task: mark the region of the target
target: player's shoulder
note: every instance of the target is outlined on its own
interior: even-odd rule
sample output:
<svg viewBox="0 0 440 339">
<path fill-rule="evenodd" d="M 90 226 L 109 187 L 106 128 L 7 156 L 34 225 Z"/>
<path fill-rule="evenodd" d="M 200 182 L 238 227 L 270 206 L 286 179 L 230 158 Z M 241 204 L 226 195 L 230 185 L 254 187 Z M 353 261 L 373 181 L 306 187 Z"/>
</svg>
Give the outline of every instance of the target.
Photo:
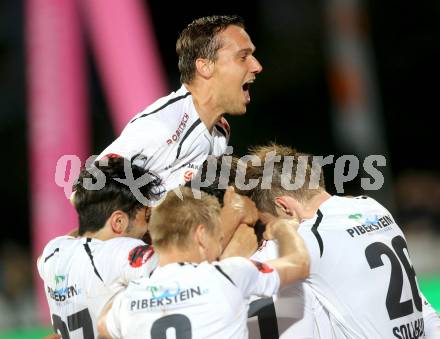
<svg viewBox="0 0 440 339">
<path fill-rule="evenodd" d="M 123 252 L 125 253 L 137 248 L 145 248 L 147 249 L 151 247 L 139 239 L 128 237 L 117 237 L 102 242 L 102 248 L 106 251 L 118 253 Z"/>
<path fill-rule="evenodd" d="M 111 256 L 115 257 L 115 260 L 121 260 L 125 262 L 132 268 L 136 268 L 140 267 L 146 263 L 147 261 L 151 261 L 155 253 L 153 246 L 149 245 L 142 241 L 143 240 L 127 237 L 118 237 L 105 241 L 101 253 L 105 256 Z"/>
<path fill-rule="evenodd" d="M 46 244 L 42 252 L 42 256 L 43 256 L 49 252 L 58 251 L 65 245 L 69 243 L 76 242 L 78 241 L 78 238 L 66 235 L 62 235 L 64 236 L 59 236 L 52 239 Z"/>
<path fill-rule="evenodd" d="M 262 261 L 255 258 L 250 259 L 242 257 L 229 257 L 231 258 L 226 258 L 220 261 L 212 263 L 215 265 L 219 265 L 223 268 L 241 268 L 249 270 L 257 270 L 261 272 L 266 273 L 265 271 L 271 272 L 272 270 L 269 265 L 268 265 Z"/>
<path fill-rule="evenodd" d="M 166 146 L 170 144 L 169 140 L 175 134 L 179 134 L 187 124 L 198 117 L 190 113 L 195 110 L 190 108 L 193 106 L 191 95 L 183 85 L 178 91 L 174 92 L 165 97 L 159 99 L 144 110 L 136 115 L 125 127 L 121 134 L 121 138 L 128 142 L 133 139 L 137 140 L 141 138 L 148 141 L 149 145 L 154 142 L 158 146 L 162 145 Z"/>
<path fill-rule="evenodd" d="M 377 220 L 375 219 L 381 219 L 385 218 L 389 224 L 394 223 L 394 219 L 389 210 L 382 204 L 373 198 L 365 195 L 348 198 L 353 206 L 349 212 L 348 218 L 353 219 L 358 219 L 355 221 L 361 221 L 364 219 L 365 222 L 370 223 Z M 359 220 L 358 216 L 361 216 L 360 220 Z M 355 213 L 350 213 L 353 211 Z"/>
<path fill-rule="evenodd" d="M 229 257 L 212 263 L 215 267 L 215 265 L 219 265 L 223 267 L 230 266 L 247 266 L 252 264 L 252 263 L 249 259 L 242 257 L 237 257 Z"/>
<path fill-rule="evenodd" d="M 179 113 L 183 112 L 186 107 L 186 105 L 190 100 L 192 103 L 191 93 L 182 85 L 180 89 L 164 97 L 160 98 L 146 108 L 135 116 L 133 118 L 129 123 L 129 125 L 136 125 L 143 122 L 148 122 L 163 123 L 170 119 L 182 115 Z"/>
<path fill-rule="evenodd" d="M 259 270 L 259 266 L 264 265 L 262 262 L 252 259 L 252 260 L 247 258 L 241 257 L 230 257 L 217 262 L 213 262 L 213 266 L 218 269 L 220 268 L 221 270 L 229 275 L 233 275 L 235 276 L 238 272 L 251 271 Z"/>
<path fill-rule="evenodd" d="M 361 195 L 357 196 L 348 196 L 338 197 L 334 196 L 336 204 L 336 205 L 340 205 L 343 209 L 347 206 L 363 207 L 367 208 L 368 207 L 372 207 L 382 209 L 386 209 L 383 205 L 373 198 L 366 195 Z"/>
<path fill-rule="evenodd" d="M 378 207 L 385 208 L 383 205 L 373 198 L 367 195 L 358 195 L 360 196 L 356 196 L 346 197 L 353 200 L 351 201 L 356 201 L 357 203 L 374 206 Z"/>
<path fill-rule="evenodd" d="M 45 273 L 47 269 L 49 269 L 58 263 L 58 258 L 60 253 L 64 253 L 66 249 L 68 254 L 71 248 L 77 246 L 79 242 L 79 238 L 72 237 L 66 235 L 57 237 L 49 241 L 43 249 L 40 255 L 37 260 L 37 267 L 40 274 L 43 278 L 46 276 Z"/>
<path fill-rule="evenodd" d="M 354 220 L 366 215 L 374 215 L 389 214 L 388 210 L 381 204 L 372 198 L 364 195 L 360 196 L 332 196 L 321 204 L 317 212 L 316 219 L 312 223 L 314 227 L 318 224 L 324 226 L 328 223 L 333 224 L 336 219 L 340 219 L 347 220 L 345 219 Z"/>
<path fill-rule="evenodd" d="M 142 240 L 121 237 L 105 240 L 94 249 L 92 249 L 94 261 L 104 281 L 110 282 L 116 279 L 124 284 L 128 283 L 128 281 L 150 273 L 157 265 L 158 261 L 158 257 L 155 253 L 152 246 L 147 245 Z"/>
</svg>

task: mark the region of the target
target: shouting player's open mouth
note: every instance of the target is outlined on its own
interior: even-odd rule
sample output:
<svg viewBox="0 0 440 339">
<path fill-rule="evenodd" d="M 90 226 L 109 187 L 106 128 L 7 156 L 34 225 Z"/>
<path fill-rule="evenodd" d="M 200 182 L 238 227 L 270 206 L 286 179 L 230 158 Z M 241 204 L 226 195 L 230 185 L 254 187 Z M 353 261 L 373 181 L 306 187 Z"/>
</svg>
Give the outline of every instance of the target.
<svg viewBox="0 0 440 339">
<path fill-rule="evenodd" d="M 252 80 L 247 81 L 242 87 L 245 100 L 246 104 L 250 103 L 250 95 L 249 90 L 250 84 L 254 82 L 254 79 L 250 79 Z"/>
</svg>

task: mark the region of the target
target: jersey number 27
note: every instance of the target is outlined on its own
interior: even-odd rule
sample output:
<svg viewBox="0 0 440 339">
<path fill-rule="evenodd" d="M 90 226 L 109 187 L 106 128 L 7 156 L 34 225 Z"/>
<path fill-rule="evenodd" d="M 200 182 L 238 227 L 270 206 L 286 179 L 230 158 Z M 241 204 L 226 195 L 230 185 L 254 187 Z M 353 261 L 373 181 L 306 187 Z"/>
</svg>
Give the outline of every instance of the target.
<svg viewBox="0 0 440 339">
<path fill-rule="evenodd" d="M 69 339 L 70 337 L 69 332 L 71 332 L 82 328 L 83 334 L 84 339 L 95 339 L 92 320 L 88 308 L 82 310 L 67 317 L 67 325 L 58 315 L 54 314 L 52 315 L 53 327 L 55 331 L 60 333 L 63 339 Z"/>
</svg>

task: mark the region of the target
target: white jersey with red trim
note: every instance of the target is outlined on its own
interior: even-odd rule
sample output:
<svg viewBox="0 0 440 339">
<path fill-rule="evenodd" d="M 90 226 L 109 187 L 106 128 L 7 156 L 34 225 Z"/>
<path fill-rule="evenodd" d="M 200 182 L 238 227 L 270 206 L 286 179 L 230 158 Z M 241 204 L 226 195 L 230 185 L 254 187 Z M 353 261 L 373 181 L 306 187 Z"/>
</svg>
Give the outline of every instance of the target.
<svg viewBox="0 0 440 339">
<path fill-rule="evenodd" d="M 366 338 L 385 338 L 410 339 L 425 338 L 424 307 L 404 235 L 387 209 L 371 198 L 363 197 L 350 198 L 333 196 L 322 204 L 314 217 L 300 224 L 299 233 L 303 238 L 309 251 L 311 260 L 311 275 L 304 283 L 299 283 L 282 290 L 275 304 L 281 338 Z M 260 260 L 273 259 L 275 242 L 271 242 L 254 256 Z M 264 256 L 265 251 L 269 257 Z"/>
<path fill-rule="evenodd" d="M 130 280 L 149 275 L 157 265 L 158 261 L 152 247 L 137 239 L 120 237 L 104 241 L 91 238 L 63 236 L 54 239 L 47 244 L 38 260 L 37 265 L 39 273 L 44 282 L 44 287 L 50 310 L 54 329 L 65 338 L 80 338 L 91 339 L 97 337 L 97 318 L 103 307 L 111 297 L 128 285 Z"/>
<path fill-rule="evenodd" d="M 174 189 L 179 185 L 189 181 L 208 155 L 220 156 L 225 152 L 229 140 L 230 128 L 225 118 L 221 118 L 210 133 L 200 119 L 193 102 L 191 94 L 183 85 L 178 91 L 159 99 L 133 118 L 126 126 L 119 137 L 102 152 L 98 157 L 98 160 L 109 154 L 116 154 L 128 159 L 139 154 L 135 164 L 157 173 L 164 181 L 166 190 Z"/>
<path fill-rule="evenodd" d="M 106 319 L 107 330 L 113 338 L 164 338 L 169 331 L 176 333 L 176 338 L 183 339 L 209 338 L 214 339 L 235 338 L 233 339 L 249 338 L 246 323 L 248 312 L 248 300 L 251 295 L 270 296 L 279 290 L 279 276 L 276 271 L 265 264 L 254 262 L 244 258 L 234 257 L 210 264 L 206 262 L 200 264 L 176 263 L 166 265 L 155 270 L 150 278 L 139 279 L 130 283 L 127 289 L 118 295 L 115 299 Z"/>
</svg>

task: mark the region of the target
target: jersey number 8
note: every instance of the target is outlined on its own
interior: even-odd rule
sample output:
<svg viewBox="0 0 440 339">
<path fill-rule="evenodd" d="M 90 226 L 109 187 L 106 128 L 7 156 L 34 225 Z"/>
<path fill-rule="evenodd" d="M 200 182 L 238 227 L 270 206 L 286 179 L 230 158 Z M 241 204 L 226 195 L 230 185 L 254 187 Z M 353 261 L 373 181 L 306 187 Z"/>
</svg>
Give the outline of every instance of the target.
<svg viewBox="0 0 440 339">
<path fill-rule="evenodd" d="M 188 317 L 184 315 L 180 314 L 173 314 L 171 315 L 165 316 L 158 319 L 152 324 L 151 331 L 151 338 L 158 339 L 167 339 L 166 332 L 168 328 L 174 328 L 176 334 L 175 339 L 192 339 L 192 332 L 191 323 Z"/>
</svg>

